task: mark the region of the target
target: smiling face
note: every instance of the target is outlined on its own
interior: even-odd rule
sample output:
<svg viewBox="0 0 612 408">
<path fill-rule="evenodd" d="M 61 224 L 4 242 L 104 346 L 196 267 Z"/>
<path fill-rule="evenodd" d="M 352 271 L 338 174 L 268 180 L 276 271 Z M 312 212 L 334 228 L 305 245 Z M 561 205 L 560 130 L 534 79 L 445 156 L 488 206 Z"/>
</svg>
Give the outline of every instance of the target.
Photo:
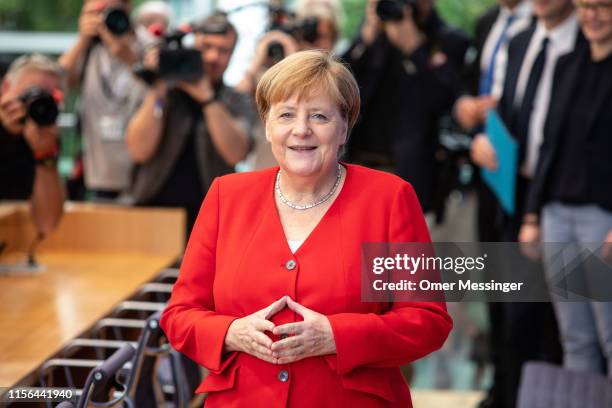
<svg viewBox="0 0 612 408">
<path fill-rule="evenodd" d="M 324 93 L 318 93 L 317 95 L 300 99 L 296 96 L 290 98 L 271 105 L 266 121 L 266 138 L 271 144 L 273 154 L 282 170 L 290 175 L 309 178 L 318 178 L 331 171 L 335 168 L 340 147 L 346 142 L 347 132 L 347 123 L 332 98 Z"/>
<path fill-rule="evenodd" d="M 577 8 L 582 30 L 585 36 L 590 42 L 601 43 L 607 43 L 612 41 L 612 0 L 580 0 L 575 2 Z"/>
</svg>

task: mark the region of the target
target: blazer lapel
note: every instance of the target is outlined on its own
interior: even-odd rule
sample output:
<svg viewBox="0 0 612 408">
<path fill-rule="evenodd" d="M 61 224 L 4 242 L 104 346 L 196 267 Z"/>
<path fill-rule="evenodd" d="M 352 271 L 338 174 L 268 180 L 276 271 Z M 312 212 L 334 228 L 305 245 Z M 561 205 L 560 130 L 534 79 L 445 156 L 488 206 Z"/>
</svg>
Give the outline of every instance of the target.
<svg viewBox="0 0 612 408">
<path fill-rule="evenodd" d="M 516 95 L 516 89 L 524 59 L 530 42 L 535 31 L 536 25 L 532 25 L 525 33 L 517 35 L 514 42 L 511 45 L 513 52 L 509 51 L 508 62 L 506 74 L 506 79 L 504 85 L 504 94 L 503 98 L 505 102 L 503 107 L 504 111 L 503 116 L 505 118 L 507 126 L 513 131 L 515 120 L 519 110 L 514 108 L 514 102 Z"/>
<path fill-rule="evenodd" d="M 585 134 L 588 136 L 590 133 L 598 118 L 603 114 L 604 114 L 603 109 L 604 105 L 611 96 L 612 94 L 612 81 L 608 80 L 605 85 L 600 87 L 597 92 L 594 96 L 593 103 L 593 107 L 587 120 L 585 124 Z M 608 111 L 607 114 L 611 114 Z"/>
<path fill-rule="evenodd" d="M 557 139 L 566 123 L 567 113 L 571 105 L 573 96 L 580 79 L 580 72 L 586 59 L 589 58 L 588 47 L 583 47 L 578 45 L 575 51 L 562 57 L 558 60 L 554 75 L 553 83 L 558 84 L 553 89 L 544 131 L 545 137 Z"/>
</svg>

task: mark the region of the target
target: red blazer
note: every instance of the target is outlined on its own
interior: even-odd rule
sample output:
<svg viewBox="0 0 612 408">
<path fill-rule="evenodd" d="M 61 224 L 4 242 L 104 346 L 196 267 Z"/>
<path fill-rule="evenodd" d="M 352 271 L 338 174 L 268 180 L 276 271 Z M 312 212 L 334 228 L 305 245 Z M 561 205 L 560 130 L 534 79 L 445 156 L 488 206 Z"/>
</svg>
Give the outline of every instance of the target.
<svg viewBox="0 0 612 408">
<path fill-rule="evenodd" d="M 417 198 L 410 185 L 396 176 L 354 165 L 345 165 L 347 169 L 346 181 L 336 200 L 310 235 L 294 254 L 289 249 L 274 202 L 273 187 L 278 167 L 257 172 L 228 175 L 215 180 L 206 196 L 194 227 L 171 299 L 161 319 L 161 325 L 175 348 L 211 371 L 196 392 L 208 392 L 206 407 L 411 407 L 410 393 L 399 367 L 426 355 L 442 346 L 453 324 L 444 304 L 431 302 L 390 303 L 368 303 L 360 301 L 361 242 L 429 242 L 429 236 Z M 273 365 L 244 353 L 223 354 L 224 337 L 231 322 L 265 307 L 286 294 L 305 306 L 329 317 L 338 354 L 305 359 L 286 365 Z M 297 321 L 302 318 L 286 308 L 271 319 L 277 325 Z M 290 259 L 298 265 L 290 270 L 285 266 Z"/>
</svg>

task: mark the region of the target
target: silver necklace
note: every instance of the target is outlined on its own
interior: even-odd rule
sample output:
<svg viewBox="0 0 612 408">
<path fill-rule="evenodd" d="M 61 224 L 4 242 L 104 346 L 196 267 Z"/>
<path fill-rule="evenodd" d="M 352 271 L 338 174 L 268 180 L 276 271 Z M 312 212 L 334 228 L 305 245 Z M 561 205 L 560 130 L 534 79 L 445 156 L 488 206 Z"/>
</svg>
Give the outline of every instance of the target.
<svg viewBox="0 0 612 408">
<path fill-rule="evenodd" d="M 281 170 L 278 171 L 276 178 L 275 185 L 275 189 L 281 201 L 287 206 L 296 210 L 306 210 L 312 208 L 321 204 L 329 200 L 333 196 L 337 189 L 340 183 L 342 173 L 340 164 L 338 164 L 337 171 L 336 180 L 332 188 L 328 193 L 318 200 L 312 203 L 304 205 L 300 205 L 290 202 L 283 194 L 280 188 L 280 180 Z"/>
</svg>

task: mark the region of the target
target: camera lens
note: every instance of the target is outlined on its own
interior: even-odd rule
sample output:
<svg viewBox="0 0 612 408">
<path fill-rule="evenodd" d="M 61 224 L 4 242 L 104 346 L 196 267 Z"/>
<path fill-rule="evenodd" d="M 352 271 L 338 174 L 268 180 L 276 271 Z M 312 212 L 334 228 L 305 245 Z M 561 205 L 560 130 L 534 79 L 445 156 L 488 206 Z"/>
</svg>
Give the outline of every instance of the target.
<svg viewBox="0 0 612 408">
<path fill-rule="evenodd" d="M 116 36 L 120 36 L 126 33 L 130 28 L 130 20 L 128 15 L 123 9 L 119 8 L 110 8 L 105 11 L 105 15 L 104 22 L 107 28 Z"/>
<path fill-rule="evenodd" d="M 282 44 L 276 41 L 272 41 L 268 46 L 268 58 L 269 58 L 274 61 L 278 61 L 282 60 L 285 56 L 285 52 L 283 47 Z"/>
<path fill-rule="evenodd" d="M 317 17 L 310 17 L 303 20 L 300 25 L 299 34 L 302 39 L 307 42 L 313 44 L 318 38 L 318 27 L 319 21 Z"/>
<path fill-rule="evenodd" d="M 26 106 L 27 116 L 33 120 L 38 126 L 48 126 L 55 123 L 59 114 L 59 110 L 56 102 L 52 95 L 43 89 L 36 87 L 31 87 L 20 97 Z"/>
</svg>

